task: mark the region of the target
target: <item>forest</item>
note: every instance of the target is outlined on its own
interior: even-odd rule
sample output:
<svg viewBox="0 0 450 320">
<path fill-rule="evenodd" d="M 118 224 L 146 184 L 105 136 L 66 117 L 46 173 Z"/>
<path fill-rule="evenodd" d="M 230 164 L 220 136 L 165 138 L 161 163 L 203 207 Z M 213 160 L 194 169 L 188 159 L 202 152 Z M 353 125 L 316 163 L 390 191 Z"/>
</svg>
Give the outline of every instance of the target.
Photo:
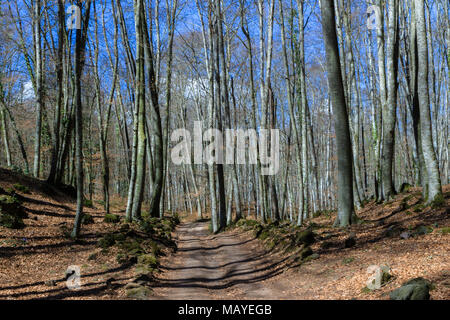
<svg viewBox="0 0 450 320">
<path fill-rule="evenodd" d="M 0 0 L 0 299 L 142 299 L 146 300 L 233 299 L 337 299 L 450 300 L 450 181 L 449 172 L 450 38 L 450 3 L 445 0 Z"/>
</svg>

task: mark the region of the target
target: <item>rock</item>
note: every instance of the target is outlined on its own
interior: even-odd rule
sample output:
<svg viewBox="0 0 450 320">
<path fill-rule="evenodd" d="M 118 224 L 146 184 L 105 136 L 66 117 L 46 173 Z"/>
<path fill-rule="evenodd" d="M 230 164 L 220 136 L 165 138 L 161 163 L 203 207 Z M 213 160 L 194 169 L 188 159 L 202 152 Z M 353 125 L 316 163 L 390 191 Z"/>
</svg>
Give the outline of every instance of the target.
<svg viewBox="0 0 450 320">
<path fill-rule="evenodd" d="M 92 215 L 88 214 L 84 213 L 86 214 L 83 214 L 82 223 L 83 225 L 87 225 L 92 224 L 94 223 L 94 219 L 93 219 Z"/>
<path fill-rule="evenodd" d="M 116 240 L 112 234 L 106 234 L 106 235 L 98 240 L 97 245 L 100 247 L 105 249 L 110 247 L 114 245 Z"/>
<path fill-rule="evenodd" d="M 105 222 L 110 223 L 116 223 L 120 222 L 120 216 L 113 214 L 106 214 L 104 220 Z"/>
<path fill-rule="evenodd" d="M 98 253 L 94 253 L 92 254 L 88 257 L 88 261 L 92 261 L 97 259 L 98 255 Z"/>
<path fill-rule="evenodd" d="M 0 195 L 0 226 L 3 226 L 7 228 L 14 229 L 21 229 L 25 227 L 25 225 L 22 219 L 28 218 L 28 216 L 21 204 L 21 203 L 16 197 L 7 195 Z"/>
<path fill-rule="evenodd" d="M 405 239 L 405 240 L 410 238 L 412 235 L 409 231 L 404 231 L 406 232 L 402 232 L 400 235 L 400 238 Z"/>
<path fill-rule="evenodd" d="M 148 300 L 152 293 L 152 290 L 149 288 L 143 286 L 139 286 L 137 287 L 128 289 L 127 292 L 127 297 L 132 299 L 143 300 Z"/>
<path fill-rule="evenodd" d="M 320 247 L 325 250 L 333 247 L 337 247 L 339 245 L 334 242 L 330 241 L 323 241 L 325 242 L 321 243 Z"/>
<path fill-rule="evenodd" d="M 346 240 L 345 238 L 344 247 L 347 248 L 351 248 L 355 246 L 356 244 L 356 235 L 355 233 L 351 233 L 349 237 Z"/>
<path fill-rule="evenodd" d="M 390 300 L 429 300 L 430 296 L 429 292 L 431 288 L 431 282 L 425 279 L 421 278 L 416 278 L 406 282 L 399 288 L 395 290 L 390 293 Z"/>
<path fill-rule="evenodd" d="M 403 230 L 397 226 L 395 225 L 391 225 L 384 231 L 383 235 L 386 237 L 394 237 L 399 235 Z"/>
<path fill-rule="evenodd" d="M 313 254 L 313 250 L 308 246 L 303 249 L 302 250 L 299 255 L 300 259 L 303 260 L 307 258 Z"/>
<path fill-rule="evenodd" d="M 315 236 L 312 230 L 310 229 L 308 229 L 304 231 L 296 234 L 295 237 L 294 241 L 298 244 L 303 244 L 306 246 L 308 246 L 314 243 L 315 241 Z"/>
<path fill-rule="evenodd" d="M 138 256 L 138 261 L 137 259 L 138 264 L 149 265 L 147 266 L 153 267 L 157 266 L 158 262 L 157 263 L 157 259 L 154 255 L 150 254 L 146 254 Z"/>
<path fill-rule="evenodd" d="M 319 259 L 320 257 L 321 256 L 317 253 L 313 253 L 313 254 L 309 256 L 304 259 L 305 262 Z"/>
<path fill-rule="evenodd" d="M 154 270 L 151 266 L 140 264 L 138 264 L 135 270 L 136 274 L 141 275 L 147 275 L 147 276 L 152 274 Z"/>
<path fill-rule="evenodd" d="M 409 191 L 412 187 L 409 183 L 404 183 L 401 185 L 400 192 L 400 193 L 404 193 Z"/>
<path fill-rule="evenodd" d="M 426 226 L 420 225 L 422 226 L 418 226 L 414 231 L 414 235 L 425 235 L 431 233 L 433 230 L 433 228 L 428 226 Z"/>
</svg>

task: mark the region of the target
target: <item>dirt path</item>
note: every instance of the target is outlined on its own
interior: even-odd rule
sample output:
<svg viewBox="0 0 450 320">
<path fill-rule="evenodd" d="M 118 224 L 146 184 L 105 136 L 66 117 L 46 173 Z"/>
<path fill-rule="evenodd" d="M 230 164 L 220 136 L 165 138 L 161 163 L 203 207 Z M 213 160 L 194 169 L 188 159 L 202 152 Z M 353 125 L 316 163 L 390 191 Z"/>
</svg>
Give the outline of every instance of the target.
<svg viewBox="0 0 450 320">
<path fill-rule="evenodd" d="M 271 255 L 264 250 L 256 239 L 237 231 L 233 231 L 217 235 L 210 235 L 208 231 L 208 224 L 203 222 L 182 223 L 178 228 L 177 233 L 178 250 L 176 254 L 163 260 L 161 269 L 163 272 L 157 276 L 157 283 L 154 289 L 154 299 L 172 299 L 177 300 L 188 299 L 284 299 L 293 298 L 288 292 L 290 284 L 276 276 L 284 272 L 284 262 L 283 258 Z"/>
</svg>

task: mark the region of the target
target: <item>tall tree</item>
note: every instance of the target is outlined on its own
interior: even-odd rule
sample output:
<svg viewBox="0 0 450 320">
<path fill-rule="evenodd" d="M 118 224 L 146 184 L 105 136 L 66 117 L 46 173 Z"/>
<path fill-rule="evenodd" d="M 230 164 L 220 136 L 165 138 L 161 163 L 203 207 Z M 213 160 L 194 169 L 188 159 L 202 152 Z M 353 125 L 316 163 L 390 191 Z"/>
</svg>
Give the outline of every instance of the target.
<svg viewBox="0 0 450 320">
<path fill-rule="evenodd" d="M 426 183 L 427 185 L 425 197 L 428 203 L 438 202 L 442 204 L 442 189 L 438 164 L 432 138 L 432 126 L 430 112 L 430 102 L 428 76 L 428 48 L 426 27 L 425 16 L 424 1 L 418 0 L 414 0 L 417 31 L 418 70 L 418 93 L 420 113 L 420 130 L 422 149 L 424 161 L 427 173 L 426 175 L 427 179 Z"/>
<path fill-rule="evenodd" d="M 334 225 L 338 226 L 345 227 L 355 221 L 356 216 L 354 210 L 353 198 L 352 157 L 349 123 L 340 64 L 339 50 L 336 32 L 335 10 L 333 0 L 321 0 L 322 26 L 326 52 L 328 82 L 329 86 L 329 92 L 333 107 L 333 112 L 335 119 L 335 124 L 338 164 L 338 214 Z"/>
<path fill-rule="evenodd" d="M 87 39 L 87 33 L 89 25 L 91 4 L 92 4 L 91 0 L 82 1 L 78 0 L 76 4 L 80 10 L 80 16 L 76 19 L 82 19 L 81 23 L 81 28 L 76 29 L 75 50 L 74 80 L 75 92 L 74 100 L 75 118 L 75 160 L 76 180 L 77 198 L 76 213 L 73 230 L 71 234 L 71 238 L 77 238 L 79 235 L 83 213 L 84 197 L 83 186 L 84 182 L 83 165 L 83 156 L 82 152 L 83 140 L 82 105 L 82 101 L 81 80 L 83 68 L 85 61 L 85 50 Z M 83 17 L 82 12 L 83 2 L 85 7 L 85 12 Z"/>
<path fill-rule="evenodd" d="M 387 53 L 387 101 L 382 110 L 383 132 L 382 168 L 382 196 L 384 200 L 390 200 L 396 193 L 394 184 L 393 169 L 395 138 L 396 115 L 397 109 L 397 102 L 398 82 L 397 78 L 398 72 L 399 44 L 399 36 L 398 15 L 399 7 L 398 0 L 389 0 L 388 7 L 388 30 Z"/>
</svg>

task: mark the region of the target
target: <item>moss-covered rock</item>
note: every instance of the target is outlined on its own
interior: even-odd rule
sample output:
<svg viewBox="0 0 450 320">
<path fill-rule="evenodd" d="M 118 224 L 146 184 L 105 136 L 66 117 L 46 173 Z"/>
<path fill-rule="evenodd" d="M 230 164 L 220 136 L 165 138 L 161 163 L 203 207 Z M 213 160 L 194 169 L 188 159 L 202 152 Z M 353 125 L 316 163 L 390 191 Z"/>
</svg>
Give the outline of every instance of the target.
<svg viewBox="0 0 450 320">
<path fill-rule="evenodd" d="M 300 253 L 299 256 L 300 259 L 303 260 L 312 255 L 313 253 L 313 249 L 312 251 L 311 247 L 307 246 L 308 247 L 303 248 Z"/>
<path fill-rule="evenodd" d="M 93 219 L 92 215 L 85 213 L 84 215 L 83 213 L 82 223 L 83 225 L 87 225 L 92 224 L 94 223 L 94 219 Z"/>
<path fill-rule="evenodd" d="M 144 264 L 137 264 L 135 269 L 135 273 L 138 275 L 151 275 L 155 270 L 156 269 L 148 265 Z"/>
<path fill-rule="evenodd" d="M 158 263 L 158 261 L 156 257 L 152 254 L 143 254 L 138 257 L 138 264 L 147 265 L 151 267 L 156 267 Z"/>
<path fill-rule="evenodd" d="M 445 200 L 442 193 L 436 195 L 436 197 L 432 200 L 430 204 L 432 208 L 433 209 L 437 209 L 442 208 L 445 204 Z"/>
<path fill-rule="evenodd" d="M 299 244 L 303 244 L 306 246 L 308 246 L 314 243 L 315 241 L 315 236 L 312 230 L 311 229 L 307 229 L 307 230 L 300 232 L 296 233 L 294 236 L 294 242 L 299 245 Z"/>
<path fill-rule="evenodd" d="M 412 186 L 408 183 L 404 183 L 401 185 L 400 192 L 401 193 L 409 192 L 411 190 Z"/>
<path fill-rule="evenodd" d="M 433 232 L 433 228 L 429 226 L 427 226 L 421 225 L 414 229 L 413 235 L 425 235 Z"/>
<path fill-rule="evenodd" d="M 0 195 L 0 226 L 3 226 L 7 228 L 14 229 L 21 229 L 25 227 L 23 220 L 25 218 L 27 218 L 27 214 L 21 204 L 19 200 L 15 197 L 7 195 Z"/>
<path fill-rule="evenodd" d="M 18 191 L 22 193 L 29 194 L 31 193 L 29 188 L 19 183 L 17 183 L 13 185 L 13 188 Z"/>
<path fill-rule="evenodd" d="M 88 199 L 85 199 L 84 202 L 84 206 L 90 208 L 94 208 L 93 201 Z"/>
<path fill-rule="evenodd" d="M 136 286 L 138 287 L 128 289 L 126 294 L 128 298 L 140 300 L 146 300 L 151 296 L 152 292 L 153 291 L 149 288 L 144 286 Z"/>
<path fill-rule="evenodd" d="M 406 282 L 399 288 L 395 290 L 390 293 L 390 300 L 429 300 L 430 296 L 429 292 L 432 287 L 431 282 L 425 279 L 421 278 L 416 278 Z"/>
<path fill-rule="evenodd" d="M 104 220 L 105 222 L 110 223 L 119 223 L 120 221 L 120 216 L 113 214 L 106 214 Z"/>
</svg>

